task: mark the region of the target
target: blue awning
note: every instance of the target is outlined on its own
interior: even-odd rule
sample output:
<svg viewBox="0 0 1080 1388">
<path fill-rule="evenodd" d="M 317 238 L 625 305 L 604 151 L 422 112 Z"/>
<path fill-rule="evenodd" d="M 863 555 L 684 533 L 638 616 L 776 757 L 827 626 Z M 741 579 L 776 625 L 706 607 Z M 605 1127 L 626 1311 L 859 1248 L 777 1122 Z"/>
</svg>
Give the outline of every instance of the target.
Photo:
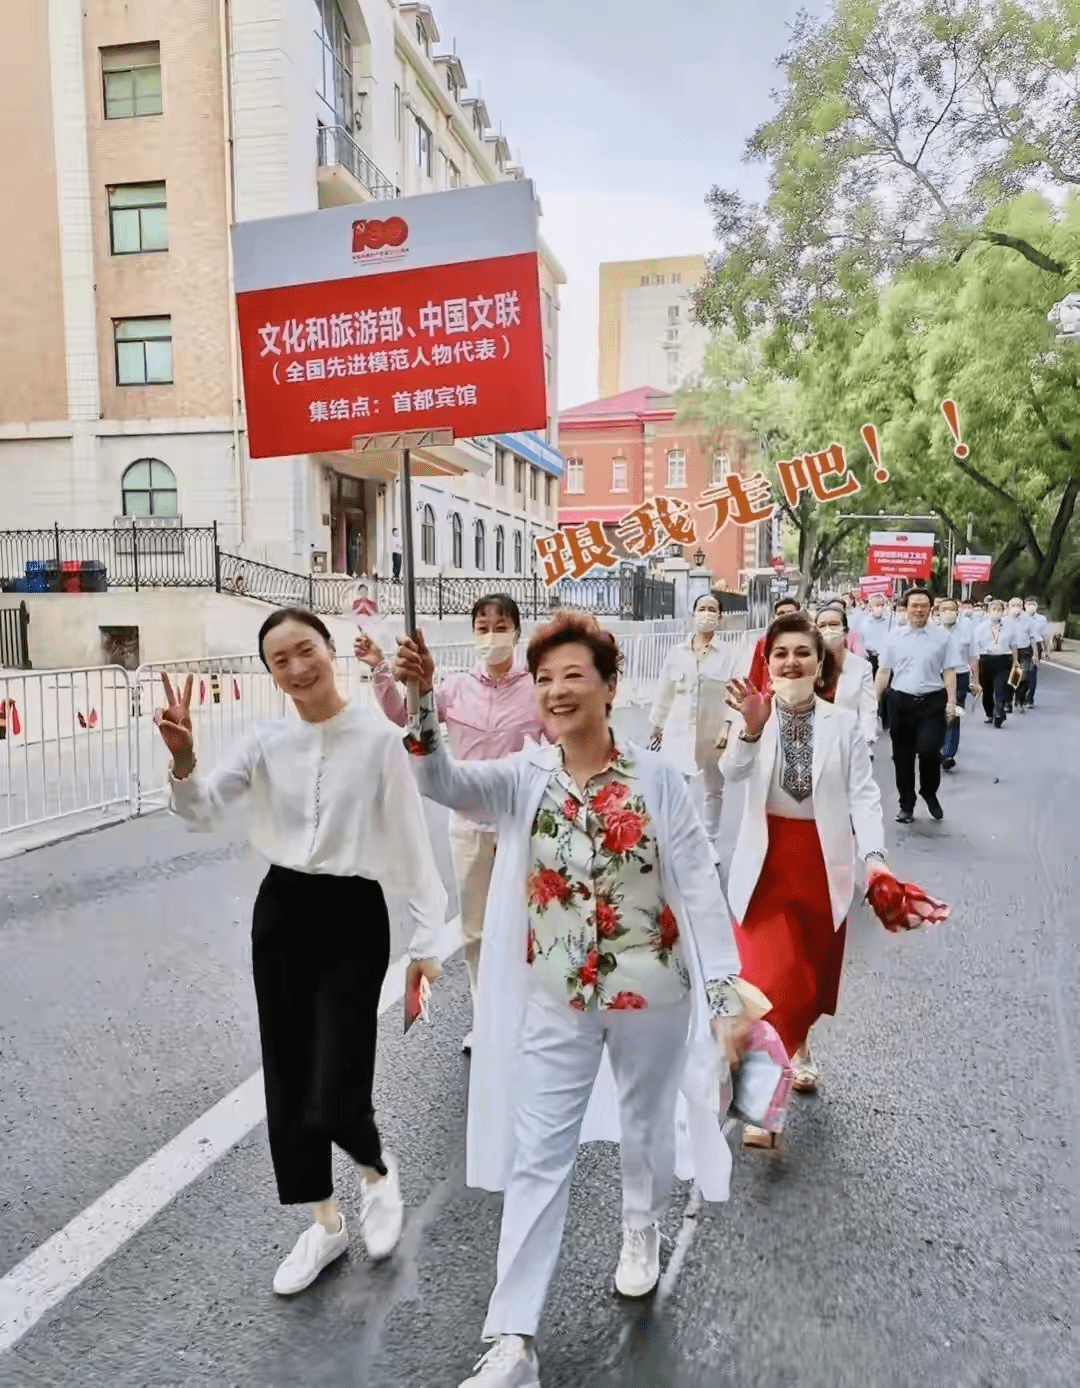
<svg viewBox="0 0 1080 1388">
<path fill-rule="evenodd" d="M 530 462 L 556 478 L 561 480 L 565 471 L 565 459 L 558 449 L 551 446 L 538 434 L 531 432 L 512 433 L 493 436 L 496 443 Z"/>
</svg>

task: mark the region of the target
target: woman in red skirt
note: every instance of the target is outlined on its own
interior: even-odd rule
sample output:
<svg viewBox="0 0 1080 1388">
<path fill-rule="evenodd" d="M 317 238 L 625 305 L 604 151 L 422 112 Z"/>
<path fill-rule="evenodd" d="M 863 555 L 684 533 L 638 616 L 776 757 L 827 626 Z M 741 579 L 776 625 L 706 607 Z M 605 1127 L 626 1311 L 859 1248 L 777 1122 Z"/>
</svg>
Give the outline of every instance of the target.
<svg viewBox="0 0 1080 1388">
<path fill-rule="evenodd" d="M 742 716 L 744 729 L 730 744 L 721 764 L 728 781 L 747 780 L 747 800 L 730 873 L 728 895 L 735 922 L 742 977 L 766 993 L 774 1007 L 766 1018 L 776 1029 L 793 1061 L 798 1089 L 815 1089 L 819 1073 L 808 1048 L 809 1029 L 820 1016 L 835 1012 L 843 960 L 847 913 L 855 891 L 857 859 L 864 860 L 868 876 L 885 869 L 883 821 L 879 790 L 873 778 L 869 752 L 853 711 L 826 702 L 819 693 L 835 684 L 834 658 L 808 616 L 795 612 L 775 619 L 764 637 L 772 694 L 763 695 L 747 681 L 732 681 L 729 702 Z M 743 1143 L 754 1146 L 772 1145 L 772 1136 L 748 1125 Z"/>
</svg>

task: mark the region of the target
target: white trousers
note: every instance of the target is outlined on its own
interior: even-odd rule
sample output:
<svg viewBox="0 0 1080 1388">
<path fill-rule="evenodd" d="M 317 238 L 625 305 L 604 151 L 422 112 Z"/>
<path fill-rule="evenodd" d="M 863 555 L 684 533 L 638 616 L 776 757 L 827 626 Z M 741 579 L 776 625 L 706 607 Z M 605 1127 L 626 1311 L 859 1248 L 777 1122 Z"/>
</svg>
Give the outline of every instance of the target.
<svg viewBox="0 0 1080 1388">
<path fill-rule="evenodd" d="M 478 968 L 487 898 L 494 865 L 497 836 L 496 831 L 476 828 L 455 818 L 451 825 L 449 835 L 452 855 L 458 887 L 462 937 L 471 990 L 475 999 L 478 974 Z"/>
<path fill-rule="evenodd" d="M 535 1335 L 560 1248 L 580 1130 L 606 1043 L 618 1091 L 621 1129 L 621 1163 L 624 1224 L 641 1229 L 660 1220 L 675 1176 L 675 1103 L 685 1063 L 691 1002 L 636 1012 L 589 1010 L 580 1014 L 535 984 L 526 1003 L 515 1066 L 517 1097 L 513 1128 L 514 1159 L 504 1198 L 496 1286 L 490 1302 L 484 1336 Z"/>
<path fill-rule="evenodd" d="M 707 837 L 715 849 L 720 837 L 724 787 L 724 778 L 714 754 L 713 760 L 706 760 L 702 768 L 702 773 L 704 796 L 703 819 Z"/>
</svg>

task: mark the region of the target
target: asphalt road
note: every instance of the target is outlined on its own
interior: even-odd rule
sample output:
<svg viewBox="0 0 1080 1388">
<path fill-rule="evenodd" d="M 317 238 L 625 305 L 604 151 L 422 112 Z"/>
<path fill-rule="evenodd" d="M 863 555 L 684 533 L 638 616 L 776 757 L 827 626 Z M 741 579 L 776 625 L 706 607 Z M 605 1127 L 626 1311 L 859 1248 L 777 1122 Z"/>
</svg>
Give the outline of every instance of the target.
<svg viewBox="0 0 1080 1388">
<path fill-rule="evenodd" d="M 1080 1136 L 1077 806 L 1080 801 L 1080 675 L 1053 670 L 1041 678 L 1038 710 L 998 732 L 966 719 L 958 767 L 943 787 L 946 820 L 897 829 L 893 866 L 955 904 L 952 921 L 932 931 L 897 939 L 860 915 L 853 922 L 840 1015 L 816 1039 L 826 1078 L 819 1096 L 795 1100 L 782 1153 L 736 1152 L 731 1202 L 698 1212 L 685 1185 L 675 1189 L 665 1230 L 667 1274 L 655 1301 L 623 1305 L 611 1290 L 619 1239 L 617 1153 L 606 1145 L 582 1150 L 564 1248 L 539 1337 L 544 1388 L 879 1388 L 1053 1388 L 1080 1383 L 1075 1318 L 1080 1299 Z M 209 1167 L 0 1358 L 0 1386 L 99 1388 L 454 1388 L 471 1368 L 493 1278 L 500 1199 L 463 1188 L 463 1136 L 467 1065 L 457 1047 L 468 1020 L 464 965 L 453 957 L 433 1002 L 432 1023 L 403 1039 L 397 1007 L 384 1015 L 376 1105 L 387 1144 L 400 1154 L 409 1215 L 402 1246 L 388 1265 L 369 1267 L 358 1244 L 304 1296 L 280 1301 L 269 1290 L 274 1269 L 305 1223 L 305 1214 L 277 1206 L 262 1123 Z M 250 905 L 261 868 L 236 836 L 196 836 L 159 815 L 0 864 L 0 1277 L 258 1068 L 248 940 Z M 341 1159 L 339 1190 L 348 1213 L 357 1208 L 357 1179 Z M 878 758 L 890 831 L 895 804 L 886 746 Z M 734 792 L 724 810 L 730 837 L 741 805 Z"/>
</svg>

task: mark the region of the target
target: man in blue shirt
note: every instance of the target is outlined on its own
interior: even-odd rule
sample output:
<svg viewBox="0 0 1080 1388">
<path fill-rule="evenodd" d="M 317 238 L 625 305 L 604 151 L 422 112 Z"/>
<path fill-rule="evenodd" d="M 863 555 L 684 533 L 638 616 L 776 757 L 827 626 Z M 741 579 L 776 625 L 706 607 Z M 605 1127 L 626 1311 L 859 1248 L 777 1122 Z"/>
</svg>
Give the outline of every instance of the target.
<svg viewBox="0 0 1080 1388">
<path fill-rule="evenodd" d="M 906 594 L 904 601 L 907 624 L 893 631 L 879 657 L 877 688 L 879 696 L 889 689 L 888 708 L 899 809 L 896 818 L 901 823 L 913 822 L 916 799 L 915 761 L 919 765 L 919 791 L 935 821 L 944 817 L 937 795 L 941 777 L 941 755 L 947 724 L 956 718 L 956 667 L 958 660 L 956 641 L 945 628 L 929 625 L 932 603 L 929 592 L 915 587 Z"/>
<path fill-rule="evenodd" d="M 1039 613 L 1037 600 L 1030 597 L 1025 600 L 1025 613 L 1028 621 L 1033 644 L 1034 657 L 1028 683 L 1027 708 L 1034 708 L 1039 666 L 1046 653 L 1046 639 L 1048 634 L 1049 624 L 1048 618 Z"/>
<path fill-rule="evenodd" d="M 956 647 L 956 702 L 959 710 L 964 709 L 969 688 L 979 695 L 973 623 L 961 616 L 956 598 L 945 597 L 938 602 L 938 614 L 942 629 L 953 636 Z M 946 772 L 954 768 L 960 740 L 960 716 L 947 723 L 945 738 L 941 752 L 941 765 Z"/>
</svg>

